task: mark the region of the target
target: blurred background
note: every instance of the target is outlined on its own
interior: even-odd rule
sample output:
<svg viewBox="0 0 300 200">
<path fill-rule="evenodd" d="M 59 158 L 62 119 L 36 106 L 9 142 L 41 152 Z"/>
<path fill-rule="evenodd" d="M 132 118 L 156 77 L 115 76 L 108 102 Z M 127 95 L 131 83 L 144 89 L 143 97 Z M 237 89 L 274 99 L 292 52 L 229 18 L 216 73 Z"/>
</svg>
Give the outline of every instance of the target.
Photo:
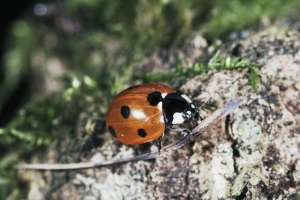
<svg viewBox="0 0 300 200">
<path fill-rule="evenodd" d="M 100 0 L 78 0 L 14 1 L 1 6 L 0 27 L 0 181 L 0 199 L 20 199 L 26 197 L 26 182 L 17 179 L 17 173 L 14 167 L 19 161 L 28 160 L 36 152 L 42 152 L 54 141 L 73 133 L 79 118 L 85 115 L 101 119 L 105 114 L 107 105 L 112 96 L 122 89 L 134 83 L 154 81 L 163 81 L 174 85 L 178 81 L 183 80 L 198 73 L 208 72 L 207 63 L 211 56 L 215 54 L 216 50 L 208 50 L 195 59 L 193 64 L 182 63 L 179 57 L 169 64 L 167 69 L 153 69 L 149 64 L 148 60 L 157 54 L 162 58 L 165 52 L 169 52 L 177 48 L 184 48 L 188 39 L 198 35 L 203 46 L 226 44 L 239 39 L 244 38 L 262 27 L 277 23 L 288 26 L 292 24 L 300 29 L 299 13 L 300 7 L 300 0 L 232 0 L 228 1 L 218 0 L 191 0 L 187 1 L 157 0 L 150 1 L 140 0 L 116 1 Z M 156 73 L 161 70 L 167 73 Z"/>
</svg>

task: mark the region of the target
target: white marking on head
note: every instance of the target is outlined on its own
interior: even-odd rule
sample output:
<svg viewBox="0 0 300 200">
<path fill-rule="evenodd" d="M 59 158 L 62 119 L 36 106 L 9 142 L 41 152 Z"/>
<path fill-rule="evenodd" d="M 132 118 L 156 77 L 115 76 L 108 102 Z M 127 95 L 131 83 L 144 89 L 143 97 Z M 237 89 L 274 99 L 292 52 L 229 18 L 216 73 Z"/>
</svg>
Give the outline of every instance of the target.
<svg viewBox="0 0 300 200">
<path fill-rule="evenodd" d="M 175 114 L 174 112 L 172 124 L 181 124 L 185 121 L 183 115 L 183 113 L 176 112 Z"/>
<path fill-rule="evenodd" d="M 186 113 L 186 116 L 189 118 L 191 118 L 192 114 L 190 110 L 189 109 Z"/>
<path fill-rule="evenodd" d="M 167 93 L 162 93 L 161 95 L 163 99 L 167 96 Z"/>
<path fill-rule="evenodd" d="M 133 109 L 132 109 L 130 113 L 133 118 L 138 119 L 145 119 L 146 117 L 145 113 L 141 110 Z"/>
<path fill-rule="evenodd" d="M 184 94 L 180 95 L 189 103 L 192 103 L 191 99 L 187 96 Z"/>
<path fill-rule="evenodd" d="M 162 102 L 159 102 L 158 104 L 158 108 L 162 113 Z"/>
</svg>

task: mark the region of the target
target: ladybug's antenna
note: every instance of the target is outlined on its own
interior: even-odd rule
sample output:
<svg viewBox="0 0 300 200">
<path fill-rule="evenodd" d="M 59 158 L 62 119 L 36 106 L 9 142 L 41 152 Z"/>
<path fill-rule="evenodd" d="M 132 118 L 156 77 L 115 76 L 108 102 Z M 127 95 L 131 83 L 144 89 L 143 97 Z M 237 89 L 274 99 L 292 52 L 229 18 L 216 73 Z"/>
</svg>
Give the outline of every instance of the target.
<svg viewBox="0 0 300 200">
<path fill-rule="evenodd" d="M 156 158 L 169 152 L 180 148 L 186 144 L 191 140 L 192 140 L 194 136 L 200 134 L 200 131 L 206 128 L 211 124 L 217 120 L 220 119 L 233 112 L 241 103 L 237 100 L 233 100 L 228 103 L 222 108 L 217 110 L 211 115 L 205 119 L 188 134 L 187 134 L 180 139 L 168 145 L 161 148 L 160 151 L 155 151 L 147 153 L 132 157 L 115 160 L 101 162 L 97 162 L 93 161 L 76 163 L 60 164 L 59 163 L 53 164 L 47 163 L 25 164 L 21 164 L 17 166 L 18 169 L 23 170 L 38 170 L 43 171 L 47 170 L 56 171 L 77 170 L 95 168 L 102 167 L 106 167 L 118 164 L 121 164 L 129 162 L 133 162 L 141 160 L 147 160 Z"/>
<path fill-rule="evenodd" d="M 202 121 L 201 122 L 201 123 L 192 130 L 192 135 L 198 135 L 200 131 L 201 130 L 207 127 L 212 123 L 215 121 L 224 117 L 231 113 L 240 105 L 240 101 L 236 99 L 234 100 L 232 100 L 226 104 L 223 108 L 217 110 L 211 115 Z"/>
</svg>

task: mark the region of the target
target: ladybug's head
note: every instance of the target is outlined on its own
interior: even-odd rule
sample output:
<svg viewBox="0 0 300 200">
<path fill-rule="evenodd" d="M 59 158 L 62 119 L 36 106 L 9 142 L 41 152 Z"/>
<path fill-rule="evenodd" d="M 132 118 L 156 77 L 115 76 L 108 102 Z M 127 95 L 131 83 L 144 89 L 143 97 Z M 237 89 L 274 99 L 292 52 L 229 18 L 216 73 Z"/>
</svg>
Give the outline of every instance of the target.
<svg viewBox="0 0 300 200">
<path fill-rule="evenodd" d="M 196 107 L 192 102 L 186 95 L 175 92 L 176 93 L 170 93 L 166 95 L 163 99 L 162 104 L 166 122 L 166 124 L 170 125 L 181 124 L 191 120 L 197 120 L 199 117 L 198 109 Z"/>
</svg>

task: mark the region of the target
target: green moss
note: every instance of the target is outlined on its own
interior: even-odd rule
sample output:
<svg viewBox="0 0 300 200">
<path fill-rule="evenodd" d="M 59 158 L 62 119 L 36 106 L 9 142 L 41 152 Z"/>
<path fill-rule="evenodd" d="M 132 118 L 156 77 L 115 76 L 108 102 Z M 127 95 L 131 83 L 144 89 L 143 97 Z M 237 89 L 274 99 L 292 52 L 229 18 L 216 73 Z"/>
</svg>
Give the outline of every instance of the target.
<svg viewBox="0 0 300 200">
<path fill-rule="evenodd" d="M 238 57 L 231 57 L 229 56 L 225 57 L 220 55 L 220 52 L 216 52 L 214 56 L 209 60 L 208 65 L 208 69 L 210 70 L 214 69 L 219 70 L 232 70 L 250 67 L 255 64 L 249 62 L 247 59 L 243 59 Z"/>
<path fill-rule="evenodd" d="M 135 75 L 134 79 L 140 79 L 144 81 L 142 82 L 156 82 L 163 81 L 167 82 L 173 80 L 171 79 L 175 79 L 179 81 L 195 75 L 200 74 L 206 71 L 207 70 L 203 64 L 201 63 L 196 63 L 193 65 L 188 67 L 184 67 L 178 64 L 176 67 L 176 68 L 168 70 L 166 73 L 166 71 L 162 72 L 156 72 L 144 74 L 139 74 Z"/>
<path fill-rule="evenodd" d="M 218 51 L 208 62 L 207 64 L 201 63 L 196 63 L 191 66 L 187 66 L 177 65 L 177 67 L 166 72 L 159 72 L 149 73 L 137 76 L 136 79 L 141 79 L 145 82 L 169 81 L 174 80 L 185 80 L 191 77 L 201 74 L 206 73 L 210 70 L 233 70 L 242 69 L 246 68 L 249 69 L 249 83 L 253 89 L 253 90 L 257 91 L 259 89 L 260 83 L 259 69 L 257 65 L 245 59 L 234 57 L 226 56 L 228 57 L 222 57 Z"/>
<path fill-rule="evenodd" d="M 249 74 L 248 81 L 250 86 L 251 84 L 252 89 L 257 92 L 260 86 L 261 82 L 259 72 L 260 74 L 259 68 L 255 63 L 251 63 L 249 60 L 236 57 L 221 57 L 219 53 L 217 52 L 210 60 L 208 63 L 208 69 L 225 70 L 231 70 L 247 68 L 249 70 Z"/>
<path fill-rule="evenodd" d="M 259 73 L 259 68 L 256 66 L 254 65 L 250 67 L 249 78 L 249 83 L 256 92 L 258 91 L 261 85 L 261 79 Z"/>
<path fill-rule="evenodd" d="M 5 127 L 0 129 L 0 149 L 5 153 L 0 156 L 0 186 L 1 184 L 1 180 L 10 180 L 2 182 L 3 186 L 14 185 L 17 190 L 16 181 L 17 174 L 15 171 L 15 165 L 27 156 L 32 154 L 32 152 L 40 152 L 53 141 L 69 137 L 74 135 L 74 129 L 78 122 L 79 116 L 83 113 L 88 113 L 88 116 L 93 117 L 103 117 L 105 108 L 107 104 L 102 97 L 102 94 L 95 80 L 88 76 L 71 75 L 64 80 L 66 89 L 62 92 L 45 98 L 40 98 L 33 100 L 21 109 L 10 123 Z M 8 189 L 0 191 L 0 195 L 10 190 Z"/>
</svg>

